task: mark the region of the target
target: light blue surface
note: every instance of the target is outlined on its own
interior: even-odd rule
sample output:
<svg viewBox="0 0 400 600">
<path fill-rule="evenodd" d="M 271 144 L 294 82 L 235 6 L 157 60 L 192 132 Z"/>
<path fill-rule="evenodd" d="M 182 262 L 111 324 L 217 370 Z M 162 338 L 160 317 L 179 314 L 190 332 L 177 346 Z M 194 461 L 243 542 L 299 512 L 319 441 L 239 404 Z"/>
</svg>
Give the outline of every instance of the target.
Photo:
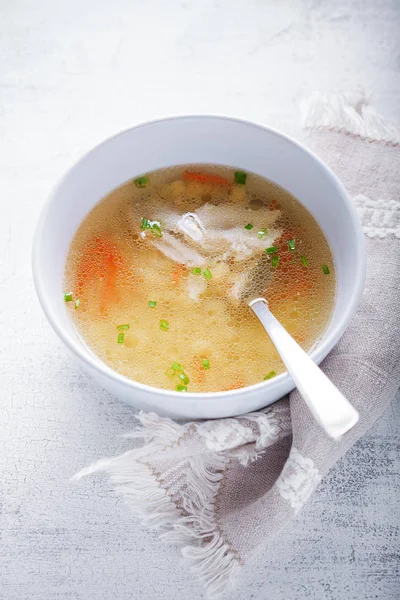
<svg viewBox="0 0 400 600">
<path fill-rule="evenodd" d="M 139 121 L 180 113 L 226 113 L 263 122 L 302 139 L 297 112 L 298 100 L 315 89 L 341 91 L 366 88 L 378 110 L 399 124 L 400 71 L 399 42 L 400 3 L 392 0 L 323 0 L 203 0 L 191 1 L 85 0 L 55 1 L 3 0 L 0 4 L 0 279 L 1 290 L 0 399 L 0 598 L 6 600 L 182 600 L 203 598 L 200 586 L 177 559 L 177 550 L 161 545 L 154 536 L 132 521 L 129 512 L 101 477 L 71 484 L 68 477 L 95 458 L 122 452 L 130 444 L 116 436 L 133 425 L 132 411 L 95 386 L 67 353 L 48 326 L 35 298 L 30 269 L 30 252 L 33 229 L 46 195 L 63 172 L 84 152 L 104 138 Z M 229 600 L 394 600 L 399 598 L 400 445 L 399 404 L 394 406 L 323 481 L 314 497 L 286 532 L 247 566 L 238 588 Z"/>
</svg>

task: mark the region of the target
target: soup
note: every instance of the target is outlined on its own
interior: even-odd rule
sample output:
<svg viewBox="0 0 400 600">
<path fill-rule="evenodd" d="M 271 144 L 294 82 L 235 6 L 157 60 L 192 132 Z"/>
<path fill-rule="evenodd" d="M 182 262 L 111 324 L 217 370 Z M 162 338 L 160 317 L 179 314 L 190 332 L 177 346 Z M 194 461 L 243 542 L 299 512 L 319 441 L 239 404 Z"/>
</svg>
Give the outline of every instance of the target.
<svg viewBox="0 0 400 600">
<path fill-rule="evenodd" d="M 251 298 L 265 296 L 273 313 L 304 349 L 309 350 L 324 333 L 333 309 L 335 293 L 335 275 L 332 254 L 323 233 L 310 213 L 288 192 L 264 178 L 227 167 L 208 165 L 186 165 L 156 171 L 131 180 L 109 194 L 94 207 L 81 224 L 71 244 L 66 262 L 64 298 L 71 317 L 82 340 L 98 357 L 116 371 L 136 381 L 156 387 L 183 392 L 211 392 L 232 390 L 273 378 L 286 369 L 268 336 L 247 305 Z"/>
</svg>

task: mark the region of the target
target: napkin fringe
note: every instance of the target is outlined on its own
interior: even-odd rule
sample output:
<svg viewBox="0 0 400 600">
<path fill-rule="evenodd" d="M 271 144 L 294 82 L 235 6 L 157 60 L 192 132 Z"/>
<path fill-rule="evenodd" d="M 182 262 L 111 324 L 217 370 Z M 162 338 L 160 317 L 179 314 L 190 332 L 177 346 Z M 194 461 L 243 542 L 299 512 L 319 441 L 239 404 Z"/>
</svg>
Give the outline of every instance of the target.
<svg viewBox="0 0 400 600">
<path fill-rule="evenodd" d="M 159 537 L 164 541 L 182 546 L 181 555 L 191 563 L 191 572 L 197 576 L 206 589 L 208 597 L 217 598 L 229 589 L 240 565 L 239 559 L 222 535 L 218 520 L 218 508 L 216 504 L 216 499 L 224 477 L 223 472 L 226 468 L 230 458 L 223 453 L 212 452 L 200 457 L 190 457 L 185 466 L 185 473 L 190 493 L 184 499 L 182 510 L 188 515 L 181 517 L 173 523 L 168 523 L 170 530 Z"/>
<path fill-rule="evenodd" d="M 224 538 L 218 523 L 216 500 L 230 456 L 223 452 L 210 451 L 199 456 L 186 457 L 182 467 L 190 493 L 183 499 L 183 505 L 178 507 L 174 501 L 173 491 L 166 489 L 160 473 L 148 463 L 161 451 L 177 448 L 182 437 L 188 434 L 188 428 L 152 413 L 148 414 L 140 413 L 137 417 L 141 424 L 141 428 L 125 435 L 125 437 L 144 441 L 144 445 L 114 458 L 101 459 L 70 478 L 75 481 L 99 471 L 107 472 L 112 483 L 119 484 L 116 489 L 126 497 L 134 515 L 143 520 L 146 525 L 162 532 L 160 538 L 166 542 L 181 545 L 181 555 L 191 563 L 191 570 L 200 580 L 207 590 L 208 595 L 217 598 L 229 588 L 240 565 L 239 559 Z"/>
<path fill-rule="evenodd" d="M 366 94 L 326 94 L 319 92 L 315 92 L 307 99 L 303 99 L 300 104 L 300 109 L 303 128 L 312 131 L 318 131 L 326 129 L 355 136 L 369 142 L 382 142 L 396 146 L 400 144 L 400 131 L 390 123 L 385 120 L 368 101 Z"/>
</svg>

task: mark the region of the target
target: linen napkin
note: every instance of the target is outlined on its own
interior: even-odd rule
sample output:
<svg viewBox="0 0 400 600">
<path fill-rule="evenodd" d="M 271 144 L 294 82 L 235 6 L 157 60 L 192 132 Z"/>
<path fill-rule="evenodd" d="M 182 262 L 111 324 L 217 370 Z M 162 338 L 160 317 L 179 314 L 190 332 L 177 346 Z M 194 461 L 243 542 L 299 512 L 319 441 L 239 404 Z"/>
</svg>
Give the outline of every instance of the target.
<svg viewBox="0 0 400 600">
<path fill-rule="evenodd" d="M 327 471 L 377 419 L 394 396 L 400 382 L 400 133 L 384 121 L 364 99 L 347 96 L 327 96 L 316 93 L 302 105 L 303 122 L 315 149 L 341 178 L 357 205 L 367 238 L 368 265 L 365 292 L 361 305 L 344 336 L 320 366 L 360 412 L 359 424 L 339 441 L 331 441 L 316 424 L 296 391 L 265 410 L 236 418 L 183 424 L 152 414 L 139 414 L 140 427 L 128 436 L 144 443 L 118 457 L 102 460 L 77 474 L 76 478 L 98 471 L 106 471 L 127 499 L 135 514 L 160 531 L 163 539 L 181 546 L 183 556 L 190 561 L 192 570 L 202 581 L 211 597 L 221 596 L 228 589 L 252 552 L 269 542 L 300 510 Z"/>
</svg>

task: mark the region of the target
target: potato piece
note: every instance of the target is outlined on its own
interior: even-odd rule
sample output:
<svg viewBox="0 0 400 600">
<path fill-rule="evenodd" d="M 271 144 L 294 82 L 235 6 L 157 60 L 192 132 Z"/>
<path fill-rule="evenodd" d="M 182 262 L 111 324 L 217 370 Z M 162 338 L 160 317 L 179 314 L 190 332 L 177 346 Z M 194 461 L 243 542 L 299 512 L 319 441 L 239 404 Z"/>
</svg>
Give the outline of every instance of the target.
<svg viewBox="0 0 400 600">
<path fill-rule="evenodd" d="M 126 334 L 125 333 L 124 342 L 124 346 L 127 348 L 135 348 L 139 343 L 139 337 L 133 333 L 128 332 L 130 333 Z"/>
<path fill-rule="evenodd" d="M 222 279 L 228 276 L 230 271 L 229 267 L 226 263 L 222 262 L 219 262 L 213 266 L 211 270 L 213 279 L 218 279 L 216 280 Z"/>
<path fill-rule="evenodd" d="M 229 198 L 232 202 L 237 203 L 243 203 L 247 201 L 247 194 L 246 187 L 243 185 L 234 185 L 231 189 L 230 191 Z"/>
<path fill-rule="evenodd" d="M 197 275 L 189 274 L 187 285 L 188 289 L 188 294 L 191 300 L 198 302 L 201 296 L 207 287 L 207 282 L 204 277 Z"/>
<path fill-rule="evenodd" d="M 208 185 L 201 182 L 193 181 L 187 181 L 189 182 L 185 182 L 186 188 L 186 193 L 191 197 L 199 197 L 204 193 L 209 193 L 212 191 L 212 187 Z"/>
<path fill-rule="evenodd" d="M 187 194 L 187 187 L 185 182 L 181 180 L 177 180 L 167 184 L 162 185 L 160 189 L 160 193 L 161 197 L 168 201 L 172 201 L 176 206 L 181 206 L 185 203 Z"/>
</svg>

